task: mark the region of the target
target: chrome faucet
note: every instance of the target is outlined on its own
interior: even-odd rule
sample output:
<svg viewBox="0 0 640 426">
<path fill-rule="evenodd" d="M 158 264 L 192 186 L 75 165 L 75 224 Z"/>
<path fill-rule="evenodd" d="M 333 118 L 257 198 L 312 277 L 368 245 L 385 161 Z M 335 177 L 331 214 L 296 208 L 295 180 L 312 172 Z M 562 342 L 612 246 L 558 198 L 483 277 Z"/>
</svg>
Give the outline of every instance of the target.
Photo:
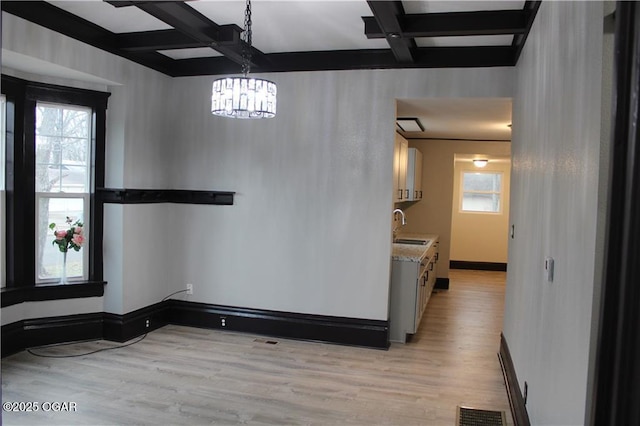
<svg viewBox="0 0 640 426">
<path fill-rule="evenodd" d="M 393 210 L 392 214 L 393 212 L 394 216 L 396 213 L 400 213 L 400 214 L 402 218 L 402 224 L 403 226 L 406 225 L 406 218 L 404 212 L 400 209 L 396 208 L 398 209 Z"/>
<path fill-rule="evenodd" d="M 400 213 L 402 219 L 401 223 L 403 226 L 406 225 L 406 218 L 404 212 L 400 209 L 397 209 L 393 210 L 394 220 L 395 218 L 395 214 Z M 393 229 L 392 233 L 393 235 L 393 240 L 395 243 L 396 237 L 397 225 Z"/>
</svg>

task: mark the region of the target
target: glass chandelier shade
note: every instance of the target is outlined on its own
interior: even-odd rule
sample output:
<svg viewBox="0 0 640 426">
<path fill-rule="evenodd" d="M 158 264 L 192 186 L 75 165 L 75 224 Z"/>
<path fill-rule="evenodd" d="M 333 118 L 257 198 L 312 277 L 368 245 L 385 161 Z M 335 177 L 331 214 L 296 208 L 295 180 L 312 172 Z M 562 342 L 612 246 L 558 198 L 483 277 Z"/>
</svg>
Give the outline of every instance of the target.
<svg viewBox="0 0 640 426">
<path fill-rule="evenodd" d="M 221 78 L 214 81 L 212 87 L 211 110 L 212 114 L 220 116 L 245 119 L 266 118 L 273 118 L 276 114 L 276 105 L 277 89 L 276 84 L 271 81 L 244 76 L 242 77 L 231 77 Z"/>
<path fill-rule="evenodd" d="M 212 87 L 211 108 L 212 114 L 225 117 L 245 119 L 270 118 L 276 116 L 276 108 L 277 88 L 275 83 L 264 79 L 250 78 L 249 74 L 251 65 L 252 42 L 251 17 L 251 0 L 246 0 L 244 30 L 242 36 L 242 77 L 227 77 L 214 80 Z"/>
</svg>

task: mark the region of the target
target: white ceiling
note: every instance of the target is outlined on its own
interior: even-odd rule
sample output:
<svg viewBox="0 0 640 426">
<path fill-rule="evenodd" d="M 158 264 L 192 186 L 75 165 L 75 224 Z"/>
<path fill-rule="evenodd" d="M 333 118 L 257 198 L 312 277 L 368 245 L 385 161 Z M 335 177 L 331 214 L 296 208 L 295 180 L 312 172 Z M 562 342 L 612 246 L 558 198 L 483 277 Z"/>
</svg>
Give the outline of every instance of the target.
<svg viewBox="0 0 640 426">
<path fill-rule="evenodd" d="M 397 117 L 418 117 L 424 128 L 425 132 L 400 132 L 407 138 L 453 139 L 499 141 L 511 141 L 511 117 L 512 103 L 511 98 L 427 98 L 423 99 L 397 99 Z"/>
<path fill-rule="evenodd" d="M 365 0 L 252 0 L 252 16 L 253 46 L 265 53 L 342 50 L 357 49 L 386 49 L 390 47 L 385 39 L 366 39 L 362 17 L 374 15 Z M 117 8 L 100 0 L 71 1 L 49 1 L 54 5 L 115 33 L 146 31 L 168 29 L 172 27 L 134 7 Z M 523 9 L 524 1 L 422 1 L 402 1 L 406 14 L 476 11 L 485 10 Z M 245 0 L 197 0 L 187 2 L 192 7 L 218 24 L 235 24 L 243 28 Z M 513 38 L 510 34 L 490 36 L 416 38 L 416 44 L 421 47 L 478 46 L 510 45 Z M 201 48 L 179 51 L 160 51 L 173 59 L 184 59 L 198 57 L 212 57 L 221 55 L 213 49 Z"/>
<path fill-rule="evenodd" d="M 353 49 L 389 49 L 386 39 L 366 39 L 362 16 L 374 16 L 366 0 L 252 0 L 253 45 L 265 53 L 342 50 Z M 420 133 L 403 134 L 409 138 L 432 138 L 488 140 L 510 140 L 511 99 L 442 99 L 399 99 L 397 105 L 398 117 L 419 117 L 426 131 Z M 169 25 L 135 7 L 117 8 L 101 0 L 50 1 L 53 5 L 94 23 L 114 33 L 146 31 L 170 29 Z M 522 9 L 525 0 L 511 1 L 423 1 L 402 1 L 406 14 L 478 11 L 487 10 Z M 191 0 L 189 5 L 218 24 L 235 24 L 243 28 L 245 0 Z M 508 35 L 482 36 L 418 38 L 415 43 L 421 47 L 476 46 L 511 45 L 514 36 Z M 158 52 L 174 59 L 221 56 L 215 50 L 207 48 L 168 50 Z"/>
</svg>

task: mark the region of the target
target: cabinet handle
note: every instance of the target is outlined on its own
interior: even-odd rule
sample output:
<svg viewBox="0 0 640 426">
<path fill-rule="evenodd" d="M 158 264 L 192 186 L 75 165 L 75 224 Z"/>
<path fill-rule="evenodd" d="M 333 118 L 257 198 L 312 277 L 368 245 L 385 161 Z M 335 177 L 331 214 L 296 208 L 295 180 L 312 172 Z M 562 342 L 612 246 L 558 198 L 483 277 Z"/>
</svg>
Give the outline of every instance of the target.
<svg viewBox="0 0 640 426">
<path fill-rule="evenodd" d="M 407 188 L 406 193 L 406 197 L 408 200 L 409 196 L 409 192 L 410 192 Z"/>
<path fill-rule="evenodd" d="M 402 189 L 399 189 L 399 199 L 402 199 L 403 191 Z"/>
<path fill-rule="evenodd" d="M 425 282 L 428 281 L 429 273 L 429 271 L 427 271 L 425 277 Z"/>
<path fill-rule="evenodd" d="M 433 263 L 432 261 L 429 265 L 429 270 L 432 271 L 433 271 Z"/>
<path fill-rule="evenodd" d="M 414 192 L 414 198 L 416 198 L 417 200 L 418 196 L 418 192 L 416 189 Z"/>
<path fill-rule="evenodd" d="M 420 198 L 422 198 L 423 194 L 422 196 L 423 192 L 422 190 L 419 191 L 420 195 Z"/>
<path fill-rule="evenodd" d="M 435 255 L 435 260 L 438 261 L 439 255 L 438 251 Z"/>
</svg>

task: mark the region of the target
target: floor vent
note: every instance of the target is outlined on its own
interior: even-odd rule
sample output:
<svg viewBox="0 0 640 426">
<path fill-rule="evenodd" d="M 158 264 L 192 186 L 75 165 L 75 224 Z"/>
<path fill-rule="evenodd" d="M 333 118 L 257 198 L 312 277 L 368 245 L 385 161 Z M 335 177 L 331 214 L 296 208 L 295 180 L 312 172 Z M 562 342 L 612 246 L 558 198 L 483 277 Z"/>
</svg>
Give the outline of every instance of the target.
<svg viewBox="0 0 640 426">
<path fill-rule="evenodd" d="M 457 419 L 456 426 L 506 426 L 506 419 L 504 411 L 498 411 L 484 410 L 465 407 L 461 407 L 459 406 L 457 410 Z"/>
<path fill-rule="evenodd" d="M 278 343 L 277 341 L 261 339 L 257 338 L 259 339 L 254 339 L 254 342 L 261 343 L 269 344 L 274 345 Z"/>
</svg>

